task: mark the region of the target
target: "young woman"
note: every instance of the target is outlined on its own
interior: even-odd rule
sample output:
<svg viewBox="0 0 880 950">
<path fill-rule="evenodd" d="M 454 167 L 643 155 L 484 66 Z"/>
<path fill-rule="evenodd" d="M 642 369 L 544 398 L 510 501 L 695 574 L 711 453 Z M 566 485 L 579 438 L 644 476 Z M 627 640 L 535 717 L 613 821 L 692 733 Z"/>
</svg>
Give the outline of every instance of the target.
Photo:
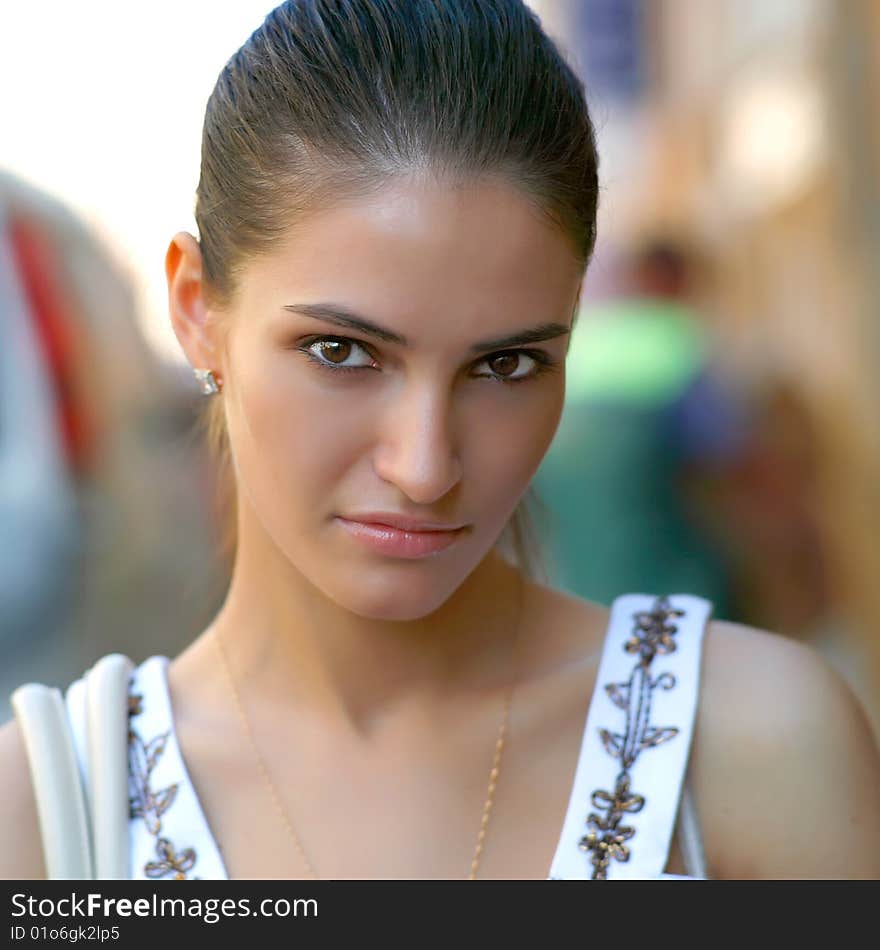
<svg viewBox="0 0 880 950">
<path fill-rule="evenodd" d="M 524 506 L 530 482 L 554 436 L 563 404 L 566 354 L 595 234 L 598 161 L 582 86 L 521 0 L 300 0 L 280 5 L 226 65 L 208 102 L 196 215 L 200 238 L 177 233 L 166 256 L 171 321 L 186 356 L 203 381 L 219 465 L 228 459 L 236 503 L 233 571 L 226 601 L 206 629 L 175 659 L 151 658 L 132 671 L 129 699 L 129 877 L 352 878 L 880 877 L 880 761 L 863 713 L 845 686 L 813 651 L 778 636 L 710 618 L 711 604 L 683 593 L 627 594 L 609 609 L 550 588 L 530 575 Z M 5 791 L 0 807 L 2 876 L 41 877 L 46 873 L 25 739 L 15 720 L 0 732 Z"/>
</svg>

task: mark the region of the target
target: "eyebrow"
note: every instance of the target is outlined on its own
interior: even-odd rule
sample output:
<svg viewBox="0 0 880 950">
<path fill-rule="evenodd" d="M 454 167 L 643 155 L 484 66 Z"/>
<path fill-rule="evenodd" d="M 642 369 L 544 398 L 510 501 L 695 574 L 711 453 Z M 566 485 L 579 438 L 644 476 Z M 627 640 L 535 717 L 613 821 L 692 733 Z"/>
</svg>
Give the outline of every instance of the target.
<svg viewBox="0 0 880 950">
<path fill-rule="evenodd" d="M 411 344 L 406 337 L 385 328 L 373 322 L 341 305 L 323 302 L 319 303 L 284 305 L 282 309 L 289 312 L 336 324 L 402 347 L 407 347 Z M 474 355 L 493 350 L 548 340 L 570 333 L 570 327 L 557 322 L 547 322 L 531 328 L 511 334 L 474 343 L 468 350 Z"/>
</svg>

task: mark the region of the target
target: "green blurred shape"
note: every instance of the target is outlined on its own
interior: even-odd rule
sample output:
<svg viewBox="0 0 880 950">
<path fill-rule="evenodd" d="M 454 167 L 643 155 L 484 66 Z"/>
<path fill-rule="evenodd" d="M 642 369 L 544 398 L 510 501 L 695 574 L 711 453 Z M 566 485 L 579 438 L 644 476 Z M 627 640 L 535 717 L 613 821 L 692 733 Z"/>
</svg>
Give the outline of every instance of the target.
<svg viewBox="0 0 880 950">
<path fill-rule="evenodd" d="M 651 405 L 673 398 L 698 372 L 706 356 L 704 337 L 689 309 L 679 304 L 661 301 L 633 299 L 617 301 L 584 310 L 573 333 L 566 369 L 567 401 L 605 397 L 627 402 Z"/>
</svg>

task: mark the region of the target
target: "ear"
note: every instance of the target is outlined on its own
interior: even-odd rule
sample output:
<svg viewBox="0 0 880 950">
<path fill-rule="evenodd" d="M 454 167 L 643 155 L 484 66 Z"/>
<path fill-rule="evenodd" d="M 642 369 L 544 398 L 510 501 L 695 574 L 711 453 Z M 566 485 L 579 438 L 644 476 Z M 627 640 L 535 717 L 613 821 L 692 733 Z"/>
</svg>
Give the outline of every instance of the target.
<svg viewBox="0 0 880 950">
<path fill-rule="evenodd" d="M 216 329 L 208 319 L 209 313 L 205 301 L 202 277 L 202 257 L 199 245 L 194 236 L 186 232 L 179 232 L 172 239 L 166 252 L 165 269 L 168 288 L 169 313 L 173 329 L 179 343 L 192 367 L 215 370 L 217 376 L 223 376 L 222 356 L 216 337 Z"/>
</svg>

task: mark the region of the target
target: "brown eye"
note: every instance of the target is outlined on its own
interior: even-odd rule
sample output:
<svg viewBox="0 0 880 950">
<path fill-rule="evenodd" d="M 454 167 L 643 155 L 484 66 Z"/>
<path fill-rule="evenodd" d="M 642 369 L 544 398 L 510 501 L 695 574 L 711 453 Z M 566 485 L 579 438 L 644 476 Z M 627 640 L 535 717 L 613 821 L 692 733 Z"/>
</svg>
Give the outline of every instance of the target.
<svg viewBox="0 0 880 950">
<path fill-rule="evenodd" d="M 517 368 L 519 361 L 519 356 L 514 353 L 505 353 L 490 358 L 486 361 L 496 373 L 501 376 L 507 376 L 513 373 Z"/>
<path fill-rule="evenodd" d="M 310 338 L 302 345 L 295 348 L 303 353 L 308 359 L 320 367 L 332 373 L 345 373 L 374 368 L 374 362 L 364 345 L 354 340 L 342 337 L 329 336 Z M 345 362 L 357 351 L 362 353 L 368 358 L 366 363 L 352 365 Z"/>
<path fill-rule="evenodd" d="M 333 363 L 340 362 L 344 362 L 351 350 L 351 342 L 343 340 L 325 340 L 312 344 L 319 347 L 322 356 Z"/>
<path fill-rule="evenodd" d="M 484 378 L 496 383 L 513 384 L 523 382 L 534 379 L 541 374 L 554 368 L 555 362 L 550 355 L 543 351 L 537 350 L 525 350 L 521 349 L 499 352 L 484 358 L 481 362 L 489 367 L 490 374 L 478 374 L 478 378 Z M 517 370 L 519 375 L 513 375 Z"/>
</svg>

